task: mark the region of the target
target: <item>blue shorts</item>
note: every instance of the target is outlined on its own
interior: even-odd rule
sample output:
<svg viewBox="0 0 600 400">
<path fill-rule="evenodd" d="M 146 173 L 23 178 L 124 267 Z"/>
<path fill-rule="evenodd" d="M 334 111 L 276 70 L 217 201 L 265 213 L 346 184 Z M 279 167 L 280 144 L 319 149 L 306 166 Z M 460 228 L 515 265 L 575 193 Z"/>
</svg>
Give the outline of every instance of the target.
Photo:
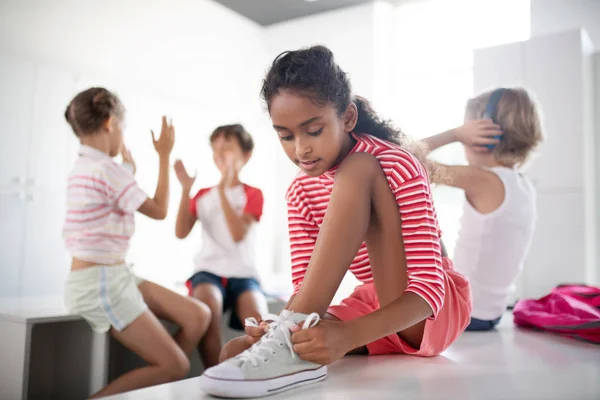
<svg viewBox="0 0 600 400">
<path fill-rule="evenodd" d="M 205 271 L 201 271 L 194 274 L 186 283 L 191 295 L 193 290 L 198 284 L 209 283 L 217 287 L 221 292 L 223 299 L 223 313 L 231 309 L 229 325 L 232 329 L 240 330 L 244 330 L 244 321 L 240 321 L 240 317 L 237 315 L 236 308 L 237 301 L 240 295 L 247 291 L 255 291 L 262 292 L 259 282 L 253 278 L 225 278 Z"/>
<path fill-rule="evenodd" d="M 497 326 L 501 319 L 501 317 L 493 320 L 482 320 L 474 318 L 471 318 L 470 324 L 467 326 L 466 331 L 488 331 L 493 329 Z"/>
</svg>

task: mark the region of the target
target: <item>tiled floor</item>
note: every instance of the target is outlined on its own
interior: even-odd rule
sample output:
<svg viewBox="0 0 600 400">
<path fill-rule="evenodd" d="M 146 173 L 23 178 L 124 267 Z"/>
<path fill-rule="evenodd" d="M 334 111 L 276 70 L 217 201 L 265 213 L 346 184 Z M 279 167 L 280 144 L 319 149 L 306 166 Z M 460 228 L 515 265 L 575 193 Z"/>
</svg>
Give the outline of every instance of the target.
<svg viewBox="0 0 600 400">
<path fill-rule="evenodd" d="M 478 333 L 466 333 L 442 356 L 428 359 L 404 356 L 348 357 L 329 367 L 328 379 L 324 382 L 275 395 L 268 399 L 321 399 L 325 400 L 378 399 L 457 399 L 487 400 L 491 399 L 600 400 L 600 346 L 584 343 L 540 333 L 513 329 L 511 316 L 507 315 L 496 332 Z M 109 398 L 113 400 L 188 399 L 212 399 L 197 388 L 197 377 L 188 380 L 133 392 Z"/>
</svg>

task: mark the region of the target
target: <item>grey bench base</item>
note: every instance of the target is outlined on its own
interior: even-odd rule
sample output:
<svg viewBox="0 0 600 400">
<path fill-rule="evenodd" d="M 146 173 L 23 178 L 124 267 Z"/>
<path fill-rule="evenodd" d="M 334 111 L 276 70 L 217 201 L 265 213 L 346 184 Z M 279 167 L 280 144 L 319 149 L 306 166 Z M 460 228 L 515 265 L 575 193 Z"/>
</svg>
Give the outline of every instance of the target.
<svg viewBox="0 0 600 400">
<path fill-rule="evenodd" d="M 110 338 L 110 351 L 108 371 L 108 381 L 109 381 L 134 369 L 147 365 L 147 363 L 138 356 L 127 349 L 115 339 Z M 240 330 L 233 330 L 227 326 L 229 319 L 229 312 L 224 314 L 221 329 L 222 343 L 224 344 L 228 341 L 245 333 Z M 197 351 L 192 354 L 190 361 L 191 365 L 189 374 L 186 378 L 196 377 L 201 375 L 204 370 L 204 367 Z M 269 312 L 278 314 L 283 308 L 286 303 L 271 301 L 269 304 Z M 162 321 L 169 332 L 173 335 L 178 329 L 176 325 L 166 321 Z"/>
<path fill-rule="evenodd" d="M 0 303 L 0 400 L 43 399 L 80 400 L 99 390 L 109 381 L 146 363 L 107 334 L 98 334 L 93 332 L 85 321 L 78 316 L 68 314 L 62 305 L 62 300 L 24 299 L 9 303 Z M 203 366 L 196 351 L 191 357 L 191 369 L 188 377 L 200 376 L 203 371 Z M 222 326 L 223 343 L 244 333 Z M 285 303 L 272 299 L 269 303 L 269 312 L 279 314 Z M 173 334 L 177 328 L 174 324 L 164 322 L 168 330 Z M 224 315 L 223 322 L 228 321 L 228 316 Z"/>
</svg>

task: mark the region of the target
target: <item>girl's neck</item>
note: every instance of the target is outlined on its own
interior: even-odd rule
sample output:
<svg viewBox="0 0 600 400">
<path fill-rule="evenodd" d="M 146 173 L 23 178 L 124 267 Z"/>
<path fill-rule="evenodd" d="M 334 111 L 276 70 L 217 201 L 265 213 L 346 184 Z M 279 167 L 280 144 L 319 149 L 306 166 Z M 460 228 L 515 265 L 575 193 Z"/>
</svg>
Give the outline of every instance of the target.
<svg viewBox="0 0 600 400">
<path fill-rule="evenodd" d="M 91 147 L 104 153 L 110 156 L 110 143 L 107 137 L 104 137 L 104 135 L 90 134 L 92 135 L 87 135 L 80 138 L 80 143 L 89 147 Z"/>
<path fill-rule="evenodd" d="M 342 145 L 340 153 L 335 163 L 333 164 L 336 166 L 340 164 L 351 151 L 354 147 L 356 145 L 356 141 L 352 133 L 348 133 L 344 139 Z"/>
</svg>

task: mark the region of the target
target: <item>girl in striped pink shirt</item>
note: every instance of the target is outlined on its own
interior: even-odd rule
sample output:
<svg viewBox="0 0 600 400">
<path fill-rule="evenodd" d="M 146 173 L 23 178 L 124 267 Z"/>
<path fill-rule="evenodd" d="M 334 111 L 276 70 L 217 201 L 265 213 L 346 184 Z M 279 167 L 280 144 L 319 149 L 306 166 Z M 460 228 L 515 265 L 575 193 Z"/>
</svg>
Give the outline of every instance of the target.
<svg viewBox="0 0 600 400">
<path fill-rule="evenodd" d="M 174 129 L 163 116 L 161 137 L 153 143 L 159 157 L 159 176 L 155 196 L 151 199 L 139 188 L 134 177 L 135 165 L 130 153 L 124 148 L 122 133 L 124 118 L 124 108 L 116 96 L 104 88 L 91 88 L 78 94 L 68 105 L 65 116 L 82 145 L 75 165 L 69 177 L 67 196 L 67 214 L 63 232 L 67 249 L 72 256 L 72 263 L 66 286 L 65 299 L 70 311 L 83 317 L 96 332 L 110 332 L 113 337 L 151 365 L 127 373 L 116 379 L 93 397 L 101 397 L 184 378 L 189 370 L 188 356 L 196 347 L 205 333 L 210 319 L 210 310 L 202 303 L 180 295 L 160 286 L 136 277 L 125 259 L 130 240 L 134 232 L 134 213 L 137 211 L 153 219 L 164 219 L 167 213 L 169 186 L 169 160 L 174 141 Z M 156 317 L 172 321 L 181 328 L 174 340 Z M 119 154 L 123 155 L 124 164 L 118 164 L 112 160 Z"/>
<path fill-rule="evenodd" d="M 281 316 L 271 318 L 266 336 L 264 327 L 247 327 L 247 337 L 230 342 L 224 349 L 224 359 L 242 351 L 238 356 L 206 371 L 202 380 L 205 390 L 214 394 L 240 397 L 244 394 L 219 382 L 236 379 L 244 382 L 244 390 L 256 396 L 324 379 L 327 365 L 348 354 L 408 354 L 422 356 L 438 355 L 457 339 L 469 322 L 471 305 L 468 281 L 454 270 L 444 252 L 426 168 L 417 157 L 420 150 L 408 151 L 409 143 L 402 133 L 377 117 L 365 99 L 352 95 L 349 78 L 334 61 L 332 52 L 321 45 L 307 49 L 285 52 L 276 58 L 264 81 L 262 95 L 266 101 L 272 122 L 285 153 L 301 169 L 287 193 L 294 294 Z M 329 305 L 348 269 L 363 283 L 339 305 Z M 279 355 L 286 342 L 290 346 L 291 356 Z M 246 352 L 247 344 L 257 340 Z M 295 324 L 304 321 L 301 328 Z"/>
</svg>

